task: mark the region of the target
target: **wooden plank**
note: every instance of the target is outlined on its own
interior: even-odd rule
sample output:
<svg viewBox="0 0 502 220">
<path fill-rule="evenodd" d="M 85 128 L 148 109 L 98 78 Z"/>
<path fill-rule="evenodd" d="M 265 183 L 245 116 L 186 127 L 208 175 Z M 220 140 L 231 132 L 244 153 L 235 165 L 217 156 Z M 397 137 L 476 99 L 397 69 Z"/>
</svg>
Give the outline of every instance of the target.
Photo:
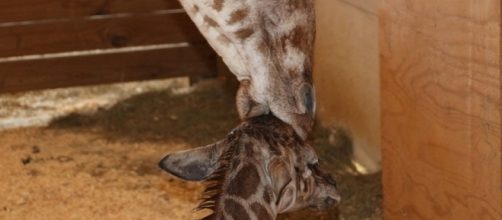
<svg viewBox="0 0 502 220">
<path fill-rule="evenodd" d="M 501 87 L 501 9 L 499 0 L 452 0 L 434 1 L 412 0 L 383 0 L 379 14 L 380 18 L 382 129 L 384 204 L 385 219 L 458 220 L 502 220 Z"/>
<path fill-rule="evenodd" d="M 198 43 L 205 42 L 205 40 L 185 13 L 179 13 L 157 14 L 151 14 L 108 19 L 86 20 L 79 20 L 68 22 L 61 22 L 33 25 L 6 27 L 0 27 L 0 57 L 18 56 L 22 55 L 50 53 L 67 51 L 97 49 L 100 48 L 110 48 L 151 44 L 158 44 L 184 42 Z"/>
<path fill-rule="evenodd" d="M 65 19 L 71 18 L 86 17 L 96 15 L 101 15 L 123 13 L 148 13 L 154 11 L 170 9 L 180 9 L 181 7 L 177 0 L 121 0 L 117 1 L 103 0 L 81 1 L 55 0 L 15 0 L 13 1 L 0 1 L 0 23 L 9 22 L 29 21 L 40 20 Z"/>
<path fill-rule="evenodd" d="M 178 76 L 214 76 L 216 73 L 216 56 L 212 49 L 206 45 L 135 52 L 96 55 L 92 56 L 69 57 L 63 58 L 0 63 L 0 93 L 21 91 L 50 88 L 118 82 L 171 77 Z"/>
</svg>

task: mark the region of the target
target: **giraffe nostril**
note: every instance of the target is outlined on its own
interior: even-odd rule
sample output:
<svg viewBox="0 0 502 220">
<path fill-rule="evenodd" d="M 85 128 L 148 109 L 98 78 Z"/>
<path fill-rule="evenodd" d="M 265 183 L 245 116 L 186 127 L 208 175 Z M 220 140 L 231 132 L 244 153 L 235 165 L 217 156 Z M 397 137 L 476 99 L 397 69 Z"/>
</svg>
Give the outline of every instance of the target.
<svg viewBox="0 0 502 220">
<path fill-rule="evenodd" d="M 334 198 L 329 197 L 325 199 L 325 204 L 329 207 L 330 207 L 336 204 L 336 200 L 332 199 Z"/>
<path fill-rule="evenodd" d="M 337 205 L 340 201 L 340 197 L 338 196 L 334 197 L 330 197 L 330 196 L 326 198 L 325 201 L 324 201 L 327 207 L 331 207 Z"/>
</svg>

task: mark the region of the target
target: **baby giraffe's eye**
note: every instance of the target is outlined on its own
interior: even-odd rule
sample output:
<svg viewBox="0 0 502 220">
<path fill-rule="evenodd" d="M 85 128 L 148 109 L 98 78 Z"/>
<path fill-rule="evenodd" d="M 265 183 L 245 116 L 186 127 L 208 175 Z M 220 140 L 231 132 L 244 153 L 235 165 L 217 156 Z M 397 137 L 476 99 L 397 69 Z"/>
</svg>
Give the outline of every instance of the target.
<svg viewBox="0 0 502 220">
<path fill-rule="evenodd" d="M 307 166 L 310 170 L 314 171 L 318 169 L 319 169 L 320 166 L 318 161 L 317 161 L 313 163 L 308 163 Z"/>
</svg>

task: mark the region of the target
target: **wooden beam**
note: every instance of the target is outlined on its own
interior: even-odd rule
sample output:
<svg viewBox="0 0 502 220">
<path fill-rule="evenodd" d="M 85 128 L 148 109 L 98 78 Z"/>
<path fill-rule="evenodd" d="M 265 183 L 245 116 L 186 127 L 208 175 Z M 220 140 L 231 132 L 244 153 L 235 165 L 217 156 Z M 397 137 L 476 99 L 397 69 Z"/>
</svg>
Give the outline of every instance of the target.
<svg viewBox="0 0 502 220">
<path fill-rule="evenodd" d="M 148 13 L 154 11 L 170 9 L 180 9 L 181 7 L 177 0 L 123 0 L 115 1 L 103 0 L 81 1 L 55 0 L 17 0 L 13 1 L 0 1 L 0 24 L 6 22 L 34 21 L 60 19 L 77 18 L 86 17 L 96 15 L 105 15 L 123 13 Z"/>
<path fill-rule="evenodd" d="M 450 0 L 434 1 L 412 0 L 382 0 L 380 18 L 382 129 L 384 203 L 385 219 L 458 220 L 498 220 L 502 219 L 501 89 L 501 8 L 499 0 Z"/>
<path fill-rule="evenodd" d="M 60 58 L 0 63 L 0 93 L 72 86 L 97 84 L 138 80 L 153 79 L 180 76 L 215 76 L 216 72 L 216 56 L 212 49 L 205 45 L 166 49 L 109 54 Z"/>
<path fill-rule="evenodd" d="M 2 27 L 0 25 L 0 57 L 6 57 L 36 54 L 40 54 L 60 52 L 82 50 L 112 48 L 131 46 L 185 42 L 196 43 L 206 42 L 184 11 L 179 13 L 157 14 L 147 14 L 141 15 L 120 17 L 108 19 L 85 19 L 29 25 Z"/>
</svg>

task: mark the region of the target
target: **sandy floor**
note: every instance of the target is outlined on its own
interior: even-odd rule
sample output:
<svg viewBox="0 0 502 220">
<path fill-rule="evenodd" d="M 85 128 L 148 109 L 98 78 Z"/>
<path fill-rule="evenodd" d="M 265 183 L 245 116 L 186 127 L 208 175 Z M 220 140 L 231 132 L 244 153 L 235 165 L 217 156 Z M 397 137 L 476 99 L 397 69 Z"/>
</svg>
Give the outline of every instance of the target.
<svg viewBox="0 0 502 220">
<path fill-rule="evenodd" d="M 214 83 L 203 83 L 191 93 L 182 93 L 169 89 L 152 86 L 132 93 L 127 89 L 106 87 L 106 91 L 126 93 L 115 100 L 116 104 L 95 107 L 93 111 L 66 111 L 46 127 L 5 130 L 0 133 L 0 219 L 136 219 L 194 219 L 202 214 L 191 214 L 202 188 L 201 184 L 181 181 L 160 171 L 155 165 L 166 152 L 194 147 L 212 142 L 223 136 L 238 123 L 234 108 L 233 93 L 225 90 L 220 84 Z M 335 132 L 331 129 L 316 128 L 314 142 L 324 164 L 336 177 L 344 200 L 340 208 L 321 215 L 305 212 L 281 216 L 281 219 L 348 219 L 381 219 L 380 203 L 382 198 L 379 174 L 363 176 L 356 173 L 350 162 L 351 153 L 350 140 L 340 132 Z M 20 112 L 28 107 L 13 104 L 18 98 L 0 96 L 0 103 L 12 103 L 0 105 L 0 113 L 4 112 L 4 119 L 8 117 L 10 112 Z M 96 95 L 91 87 L 77 92 Z M 45 93 L 33 93 L 34 97 Z M 16 121 L 24 117 L 18 115 Z"/>
</svg>

